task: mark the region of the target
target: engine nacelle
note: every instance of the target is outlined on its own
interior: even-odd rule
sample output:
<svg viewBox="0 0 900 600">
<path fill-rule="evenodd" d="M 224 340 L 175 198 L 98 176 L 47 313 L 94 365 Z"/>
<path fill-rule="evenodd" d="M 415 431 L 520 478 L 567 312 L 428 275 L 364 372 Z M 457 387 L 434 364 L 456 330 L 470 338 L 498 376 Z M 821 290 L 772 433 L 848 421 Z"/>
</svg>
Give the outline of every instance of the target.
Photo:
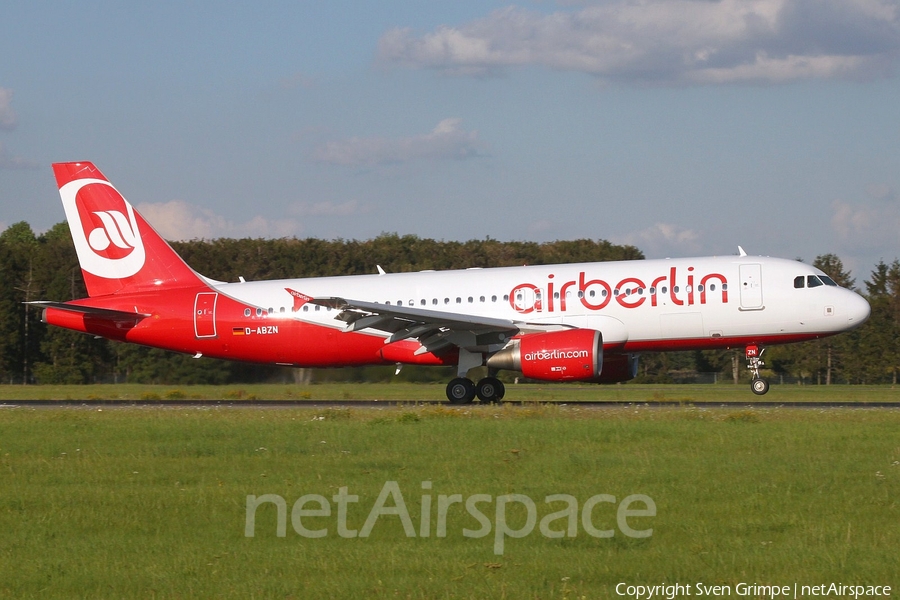
<svg viewBox="0 0 900 600">
<path fill-rule="evenodd" d="M 489 368 L 494 368 L 519 371 L 526 377 L 546 381 L 586 380 L 596 380 L 600 377 L 603 366 L 603 350 L 602 337 L 599 331 L 584 329 L 568 330 L 525 335 L 516 339 L 508 346 L 491 356 L 486 363 Z"/>
</svg>

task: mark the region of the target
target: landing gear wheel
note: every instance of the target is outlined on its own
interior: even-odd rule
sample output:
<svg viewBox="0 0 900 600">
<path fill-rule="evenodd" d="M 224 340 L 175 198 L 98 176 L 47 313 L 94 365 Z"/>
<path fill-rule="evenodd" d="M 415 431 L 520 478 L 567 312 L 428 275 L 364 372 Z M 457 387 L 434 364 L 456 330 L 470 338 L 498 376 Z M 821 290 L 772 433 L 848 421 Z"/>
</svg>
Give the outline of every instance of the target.
<svg viewBox="0 0 900 600">
<path fill-rule="evenodd" d="M 758 395 L 762 395 L 766 394 L 769 390 L 769 383 L 764 379 L 760 378 L 756 378 L 751 381 L 751 389 L 754 394 Z"/>
<path fill-rule="evenodd" d="M 505 386 L 501 381 L 494 377 L 486 377 L 477 382 L 476 391 L 477 396 L 484 404 L 496 402 L 500 401 L 504 397 L 505 391 Z"/>
<path fill-rule="evenodd" d="M 449 401 L 453 404 L 466 404 L 472 402 L 476 395 L 476 390 L 475 385 L 470 379 L 459 377 L 450 381 L 446 389 L 446 394 Z"/>
</svg>

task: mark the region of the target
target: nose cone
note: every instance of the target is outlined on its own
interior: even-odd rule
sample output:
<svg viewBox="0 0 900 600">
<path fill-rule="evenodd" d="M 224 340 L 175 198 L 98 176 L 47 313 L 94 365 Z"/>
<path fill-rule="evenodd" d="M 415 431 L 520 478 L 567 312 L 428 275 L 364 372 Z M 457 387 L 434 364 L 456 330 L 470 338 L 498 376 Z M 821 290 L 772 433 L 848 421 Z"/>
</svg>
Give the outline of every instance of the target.
<svg viewBox="0 0 900 600">
<path fill-rule="evenodd" d="M 871 311 L 870 306 L 866 299 L 854 292 L 848 291 L 847 299 L 845 302 L 845 314 L 849 322 L 849 328 L 855 328 L 862 324 L 869 318 Z"/>
</svg>

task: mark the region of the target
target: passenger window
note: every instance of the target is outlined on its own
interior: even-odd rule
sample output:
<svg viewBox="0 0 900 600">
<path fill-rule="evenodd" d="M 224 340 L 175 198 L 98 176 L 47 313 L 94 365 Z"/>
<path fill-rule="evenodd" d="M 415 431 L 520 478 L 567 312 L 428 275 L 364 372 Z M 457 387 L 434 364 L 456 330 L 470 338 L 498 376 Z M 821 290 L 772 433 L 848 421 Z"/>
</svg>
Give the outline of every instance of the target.
<svg viewBox="0 0 900 600">
<path fill-rule="evenodd" d="M 251 309 L 249 308 L 245 308 L 244 312 L 244 316 L 246 317 L 250 317 L 251 315 Z"/>
<path fill-rule="evenodd" d="M 804 282 L 805 284 L 805 280 L 804 276 L 797 276 L 794 280 L 794 288 L 797 289 L 801 289 L 805 287 Z"/>
<path fill-rule="evenodd" d="M 815 275 L 807 275 L 807 287 L 811 288 L 818 287 L 823 285 L 822 281 Z"/>
<path fill-rule="evenodd" d="M 497 297 L 496 295 L 492 295 L 491 300 L 492 302 L 496 302 L 497 301 Z"/>
<path fill-rule="evenodd" d="M 485 302 L 485 298 L 484 296 L 480 296 L 479 302 L 483 303 Z"/>
</svg>

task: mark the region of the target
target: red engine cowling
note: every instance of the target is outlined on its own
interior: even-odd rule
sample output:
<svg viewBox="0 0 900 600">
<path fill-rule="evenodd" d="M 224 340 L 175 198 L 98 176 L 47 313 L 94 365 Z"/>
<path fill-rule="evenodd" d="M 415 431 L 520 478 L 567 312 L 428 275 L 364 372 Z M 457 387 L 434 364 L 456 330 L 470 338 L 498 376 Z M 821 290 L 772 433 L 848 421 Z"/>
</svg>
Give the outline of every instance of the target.
<svg viewBox="0 0 900 600">
<path fill-rule="evenodd" d="M 600 377 L 603 364 L 603 352 L 602 337 L 599 331 L 584 329 L 569 330 L 525 335 L 489 358 L 487 362 L 487 367 L 519 371 L 528 378 L 550 381 L 581 380 L 595 380 Z"/>
</svg>

